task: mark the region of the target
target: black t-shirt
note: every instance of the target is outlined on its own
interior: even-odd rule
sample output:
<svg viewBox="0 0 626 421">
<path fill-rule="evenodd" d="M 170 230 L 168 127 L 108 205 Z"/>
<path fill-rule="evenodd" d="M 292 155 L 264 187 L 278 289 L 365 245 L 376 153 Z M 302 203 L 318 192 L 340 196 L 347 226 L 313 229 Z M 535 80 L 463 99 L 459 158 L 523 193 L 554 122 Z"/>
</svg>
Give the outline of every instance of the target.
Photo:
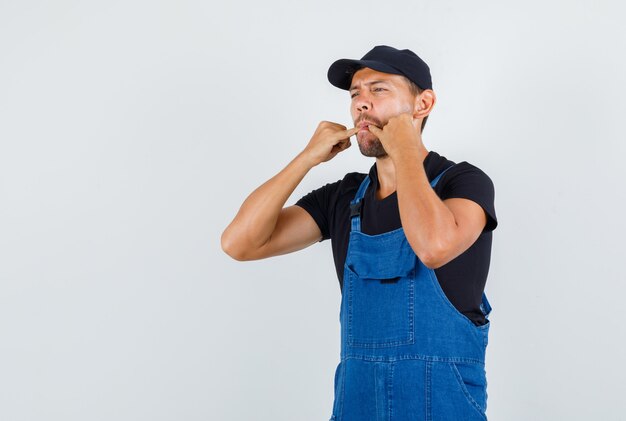
<svg viewBox="0 0 626 421">
<path fill-rule="evenodd" d="M 444 293 L 457 310 L 466 316 L 476 325 L 486 324 L 484 316 L 480 309 L 481 301 L 489 269 L 492 239 L 492 232 L 497 225 L 494 203 L 494 187 L 490 178 L 478 168 L 466 162 L 457 164 L 436 153 L 431 151 L 424 160 L 424 168 L 430 182 L 445 169 L 453 165 L 440 179 L 434 189 L 441 200 L 452 198 L 464 198 L 474 201 L 485 210 L 487 217 L 486 226 L 476 242 L 466 251 L 440 268 L 434 270 Z M 335 265 L 341 289 L 343 285 L 343 273 L 348 247 L 350 227 L 349 206 L 366 174 L 358 173 L 349 173 L 341 180 L 324 186 L 302 197 L 296 204 L 306 210 L 314 219 L 322 232 L 323 240 L 331 239 Z M 382 200 L 377 199 L 375 193 L 378 188 L 378 177 L 375 163 L 369 173 L 371 181 L 363 199 L 361 228 L 365 234 L 375 235 L 401 228 L 401 224 L 396 191 Z"/>
</svg>

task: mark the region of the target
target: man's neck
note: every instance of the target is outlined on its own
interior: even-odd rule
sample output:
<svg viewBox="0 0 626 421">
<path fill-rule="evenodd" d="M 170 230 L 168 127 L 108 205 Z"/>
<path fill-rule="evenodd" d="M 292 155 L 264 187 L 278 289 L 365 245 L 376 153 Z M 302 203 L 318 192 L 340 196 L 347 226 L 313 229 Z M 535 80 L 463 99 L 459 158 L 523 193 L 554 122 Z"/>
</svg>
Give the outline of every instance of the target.
<svg viewBox="0 0 626 421">
<path fill-rule="evenodd" d="M 379 199 L 383 199 L 393 193 L 396 189 L 396 180 L 395 167 L 391 159 L 388 155 L 381 158 L 376 158 L 376 163 L 378 178 L 378 189 L 375 196 Z"/>
<path fill-rule="evenodd" d="M 378 178 L 378 189 L 375 196 L 380 200 L 390 195 L 396 191 L 396 174 L 395 165 L 388 155 L 380 158 L 376 158 L 376 163 Z"/>
</svg>

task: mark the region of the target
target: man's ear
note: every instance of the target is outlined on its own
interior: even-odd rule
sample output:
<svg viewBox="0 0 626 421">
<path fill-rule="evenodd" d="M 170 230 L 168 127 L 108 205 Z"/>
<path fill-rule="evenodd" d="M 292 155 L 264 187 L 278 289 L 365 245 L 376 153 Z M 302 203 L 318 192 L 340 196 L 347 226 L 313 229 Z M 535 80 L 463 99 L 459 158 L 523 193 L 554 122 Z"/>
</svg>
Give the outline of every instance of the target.
<svg viewBox="0 0 626 421">
<path fill-rule="evenodd" d="M 415 105 L 413 114 L 413 118 L 417 118 L 422 119 L 430 114 L 436 102 L 436 96 L 433 90 L 429 89 L 425 89 L 422 93 L 417 95 L 415 101 Z"/>
</svg>

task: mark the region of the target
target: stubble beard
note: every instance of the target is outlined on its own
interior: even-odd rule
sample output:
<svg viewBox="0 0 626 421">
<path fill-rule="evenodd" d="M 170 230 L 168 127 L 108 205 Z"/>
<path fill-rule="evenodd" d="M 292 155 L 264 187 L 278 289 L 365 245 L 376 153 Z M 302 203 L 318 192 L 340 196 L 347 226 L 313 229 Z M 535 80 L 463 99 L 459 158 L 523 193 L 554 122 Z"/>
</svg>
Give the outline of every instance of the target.
<svg viewBox="0 0 626 421">
<path fill-rule="evenodd" d="M 382 158 L 388 156 L 382 144 L 379 139 L 369 132 L 365 132 L 357 134 L 357 141 L 360 151 L 363 155 L 367 157 Z"/>
<path fill-rule="evenodd" d="M 382 158 L 388 156 L 381 142 L 375 135 L 368 131 L 357 133 L 357 141 L 361 154 L 367 157 Z M 363 113 L 355 123 L 356 126 L 363 121 L 369 121 L 379 128 L 382 129 L 386 123 L 384 123 L 378 119 L 364 114 Z"/>
</svg>

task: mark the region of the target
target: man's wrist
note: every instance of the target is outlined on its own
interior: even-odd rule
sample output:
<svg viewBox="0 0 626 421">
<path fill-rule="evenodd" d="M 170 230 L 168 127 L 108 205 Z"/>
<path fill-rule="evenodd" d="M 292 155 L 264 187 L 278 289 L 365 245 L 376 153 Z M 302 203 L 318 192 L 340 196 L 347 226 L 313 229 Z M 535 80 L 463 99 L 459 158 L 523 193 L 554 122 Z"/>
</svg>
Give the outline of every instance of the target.
<svg viewBox="0 0 626 421">
<path fill-rule="evenodd" d="M 425 148 L 421 148 L 417 146 L 408 146 L 392 151 L 389 155 L 394 163 L 397 165 L 401 165 L 406 162 L 414 162 L 418 161 L 422 164 L 428 153 Z"/>
<path fill-rule="evenodd" d="M 294 159 L 293 162 L 297 165 L 301 167 L 308 172 L 310 170 L 321 162 L 317 162 L 306 153 L 306 151 L 303 151 L 297 155 Z"/>
</svg>

